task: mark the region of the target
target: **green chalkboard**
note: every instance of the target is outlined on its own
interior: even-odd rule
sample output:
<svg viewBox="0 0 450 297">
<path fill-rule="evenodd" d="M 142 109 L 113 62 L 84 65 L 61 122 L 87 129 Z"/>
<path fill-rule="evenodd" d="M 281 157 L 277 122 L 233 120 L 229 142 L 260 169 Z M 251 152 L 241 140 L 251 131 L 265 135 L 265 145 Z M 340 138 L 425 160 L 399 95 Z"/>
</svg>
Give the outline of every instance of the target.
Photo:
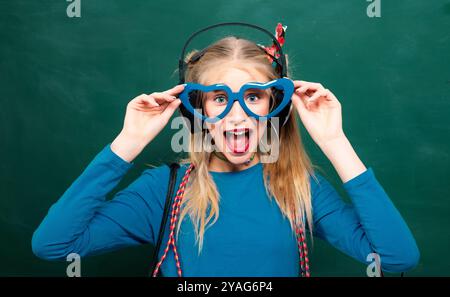
<svg viewBox="0 0 450 297">
<path fill-rule="evenodd" d="M 0 276 L 65 276 L 67 262 L 45 262 L 34 256 L 31 249 L 31 236 L 51 206 L 80 174 L 98 152 L 120 132 L 127 102 L 139 94 L 165 90 L 177 84 L 176 70 L 178 57 L 185 39 L 195 30 L 218 22 L 237 21 L 253 23 L 272 31 L 279 21 L 287 26 L 285 50 L 289 56 L 293 78 L 321 83 L 334 92 L 343 105 L 344 130 L 364 163 L 374 169 L 376 175 L 407 222 L 417 240 L 421 253 L 420 266 L 406 274 L 416 276 L 449 275 L 450 261 L 446 254 L 450 246 L 450 153 L 450 53 L 450 2 L 446 0 L 424 1 L 381 1 L 380 16 L 369 17 L 366 10 L 371 3 L 364 0 L 336 1 L 243 1 L 239 0 L 182 2 L 173 0 L 157 1 L 81 0 L 81 17 L 68 17 L 67 8 L 70 3 L 64 0 L 22 1 L 0 1 L 0 154 L 2 159 L 0 167 Z M 82 263 L 82 276 L 146 276 L 153 246 L 140 246 L 86 259 Z M 311 256 L 311 269 L 314 276 L 365 276 L 365 267 L 319 239 Z M 115 191 L 125 187 L 141 173 L 148 163 L 157 165 L 177 157 L 170 149 L 170 136 L 175 132 L 167 127 L 136 160 L 136 165 L 121 182 Z M 315 163 L 325 171 L 330 181 L 343 193 L 336 173 L 308 135 L 304 134 L 307 149 Z M 229 32 L 219 32 L 199 39 L 193 47 L 200 48 Z"/>
</svg>

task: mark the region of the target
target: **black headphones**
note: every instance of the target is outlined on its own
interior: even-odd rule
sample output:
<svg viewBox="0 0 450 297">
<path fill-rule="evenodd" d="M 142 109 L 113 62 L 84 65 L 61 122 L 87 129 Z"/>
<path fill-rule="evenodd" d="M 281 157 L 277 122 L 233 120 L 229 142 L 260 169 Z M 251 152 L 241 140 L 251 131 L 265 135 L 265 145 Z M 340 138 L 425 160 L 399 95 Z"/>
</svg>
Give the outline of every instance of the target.
<svg viewBox="0 0 450 297">
<path fill-rule="evenodd" d="M 278 41 L 275 36 L 263 28 L 252 24 L 239 22 L 227 22 L 223 23 L 219 23 L 206 27 L 195 32 L 190 36 L 184 45 L 179 60 L 179 84 L 185 84 L 185 73 L 189 62 L 194 62 L 199 60 L 208 49 L 208 47 L 198 52 L 192 56 L 187 64 L 184 60 L 186 49 L 192 39 L 202 32 L 221 26 L 236 25 L 250 27 L 258 30 L 270 36 L 279 51 L 280 56 L 277 58 L 264 51 L 268 55 L 271 57 L 279 70 L 280 79 L 287 76 L 286 58 Z M 178 106 L 183 117 L 187 118 L 190 124 L 191 134 L 195 131 L 202 131 L 203 123 L 200 119 L 197 118 L 182 105 Z M 278 116 L 280 121 L 282 127 L 286 123 L 292 108 L 292 101 L 284 107 Z M 275 100 L 282 100 L 282 94 L 275 94 Z M 198 128 L 195 128 L 196 124 Z"/>
</svg>

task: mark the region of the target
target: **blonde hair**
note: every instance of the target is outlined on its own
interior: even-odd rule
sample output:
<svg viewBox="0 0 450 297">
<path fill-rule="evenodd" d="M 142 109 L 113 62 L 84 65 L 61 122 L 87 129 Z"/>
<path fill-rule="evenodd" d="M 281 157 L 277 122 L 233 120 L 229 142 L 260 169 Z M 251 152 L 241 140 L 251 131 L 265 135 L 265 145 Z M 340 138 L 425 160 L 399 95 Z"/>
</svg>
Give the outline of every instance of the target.
<svg viewBox="0 0 450 297">
<path fill-rule="evenodd" d="M 295 110 L 291 110 L 291 114 L 284 126 L 280 128 L 279 155 L 277 162 L 263 164 L 264 182 L 269 199 L 275 199 L 284 217 L 289 220 L 293 232 L 295 235 L 295 226 L 306 227 L 305 216 L 309 228 L 311 240 L 313 230 L 312 208 L 309 177 L 313 175 L 312 164 L 303 147 L 298 126 L 298 119 Z M 182 223 L 184 216 L 189 215 L 193 223 L 200 254 L 203 246 L 204 232 L 217 221 L 219 214 L 219 204 L 220 196 L 211 175 L 208 170 L 208 165 L 211 153 L 204 150 L 199 152 L 193 148 L 201 147 L 208 131 L 203 130 L 201 138 L 191 133 L 189 148 L 189 157 L 180 160 L 181 164 L 193 163 L 195 167 L 190 176 L 181 205 L 181 213 L 178 221 Z M 188 65 L 185 76 L 185 82 L 205 83 L 207 79 L 205 74 L 208 69 L 216 68 L 231 64 L 248 72 L 257 71 L 271 80 L 280 77 L 272 66 L 263 50 L 256 44 L 248 40 L 232 36 L 228 36 L 210 45 L 203 55 L 199 60 L 193 62 L 189 61 L 198 51 L 194 50 L 185 56 L 185 61 Z M 176 232 L 177 237 L 180 230 L 181 223 L 179 223 Z"/>
</svg>

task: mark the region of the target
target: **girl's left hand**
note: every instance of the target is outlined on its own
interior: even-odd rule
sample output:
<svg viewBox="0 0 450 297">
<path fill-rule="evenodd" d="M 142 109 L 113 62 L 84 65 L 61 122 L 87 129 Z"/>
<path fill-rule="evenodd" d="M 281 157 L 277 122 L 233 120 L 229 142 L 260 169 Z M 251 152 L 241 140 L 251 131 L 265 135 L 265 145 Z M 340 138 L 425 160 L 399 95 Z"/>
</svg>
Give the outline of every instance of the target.
<svg viewBox="0 0 450 297">
<path fill-rule="evenodd" d="M 298 81 L 293 81 L 295 90 L 292 99 L 293 103 L 297 110 L 303 124 L 310 135 L 319 147 L 322 147 L 333 140 L 345 136 L 342 127 L 342 121 L 341 104 L 330 90 L 326 89 L 319 83 L 308 82 L 296 80 Z"/>
</svg>

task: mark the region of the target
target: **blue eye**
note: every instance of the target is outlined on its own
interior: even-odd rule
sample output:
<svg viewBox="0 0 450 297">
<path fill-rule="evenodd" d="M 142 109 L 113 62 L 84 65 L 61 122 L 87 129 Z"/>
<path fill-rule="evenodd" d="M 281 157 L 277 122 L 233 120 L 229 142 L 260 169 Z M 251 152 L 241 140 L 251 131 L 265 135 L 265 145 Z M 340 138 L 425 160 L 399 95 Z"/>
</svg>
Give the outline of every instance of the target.
<svg viewBox="0 0 450 297">
<path fill-rule="evenodd" d="M 217 96 L 216 96 L 213 101 L 216 103 L 221 104 L 223 104 L 227 102 L 227 100 L 225 96 L 221 95 Z"/>
<path fill-rule="evenodd" d="M 254 102 L 258 100 L 259 98 L 257 94 L 250 94 L 245 98 L 250 102 Z"/>
</svg>

